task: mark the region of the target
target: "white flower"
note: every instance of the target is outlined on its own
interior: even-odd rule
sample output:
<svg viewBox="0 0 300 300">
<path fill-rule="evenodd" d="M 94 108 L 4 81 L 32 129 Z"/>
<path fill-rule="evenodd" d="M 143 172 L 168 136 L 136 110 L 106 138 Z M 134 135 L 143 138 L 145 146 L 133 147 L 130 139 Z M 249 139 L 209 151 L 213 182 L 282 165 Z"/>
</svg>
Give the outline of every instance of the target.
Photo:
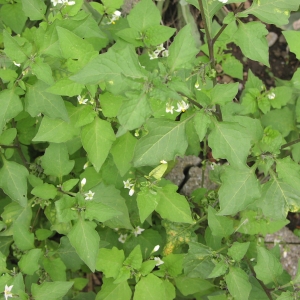
<svg viewBox="0 0 300 300">
<path fill-rule="evenodd" d="M 129 195 L 132 196 L 133 195 L 135 191 L 134 192 L 134 188 L 131 188 L 129 192 Z"/>
<path fill-rule="evenodd" d="M 122 233 L 118 239 L 119 242 L 121 243 L 125 243 L 127 236 L 127 234 L 125 234 L 123 235 Z"/>
<path fill-rule="evenodd" d="M 154 52 L 148 52 L 148 54 L 150 58 L 150 60 L 152 60 L 158 58 L 158 54 Z"/>
<path fill-rule="evenodd" d="M 222 3 L 227 3 L 229 1 L 227 0 L 217 0 Z"/>
<path fill-rule="evenodd" d="M 158 266 L 162 264 L 164 264 L 164 262 L 158 257 L 154 257 L 154 260 L 157 261 L 156 266 Z"/>
<path fill-rule="evenodd" d="M 169 103 L 167 103 L 166 106 L 166 113 L 170 113 L 173 114 L 173 112 L 174 106 L 173 106 Z"/>
<path fill-rule="evenodd" d="M 62 4 L 63 3 L 62 0 L 51 0 L 51 1 L 54 7 L 55 6 L 58 4 Z"/>
<path fill-rule="evenodd" d="M 276 96 L 274 92 L 272 92 L 267 95 L 268 99 L 272 100 L 272 98 L 273 100 Z"/>
<path fill-rule="evenodd" d="M 83 167 L 83 169 L 85 169 L 89 166 L 89 162 L 86 162 Z"/>
<path fill-rule="evenodd" d="M 162 53 L 162 57 L 168 57 L 169 55 L 169 51 L 168 50 L 164 50 Z"/>
<path fill-rule="evenodd" d="M 163 164 L 167 164 L 167 161 L 163 160 L 161 160 L 160 163 Z"/>
<path fill-rule="evenodd" d="M 17 65 L 15 66 L 20 67 L 21 65 L 21 64 L 14 61 L 13 60 L 14 65 Z"/>
<path fill-rule="evenodd" d="M 71 6 L 71 5 L 75 5 L 75 1 L 61 0 L 63 4 Z"/>
<path fill-rule="evenodd" d="M 81 181 L 81 187 L 83 187 L 86 183 L 86 178 L 83 178 Z"/>
<path fill-rule="evenodd" d="M 88 100 L 89 99 L 83 99 L 80 94 L 77 98 L 79 104 L 87 104 Z"/>
<path fill-rule="evenodd" d="M 11 292 L 11 291 L 13 287 L 13 285 L 9 286 L 5 285 L 4 296 L 6 300 L 10 297 L 14 297 L 13 296 Z"/>
<path fill-rule="evenodd" d="M 178 102 L 177 105 L 178 108 L 174 111 L 178 112 L 184 112 L 189 108 L 189 104 L 182 100 L 183 101 Z"/>
<path fill-rule="evenodd" d="M 133 232 L 135 236 L 136 237 L 142 233 L 145 229 L 141 228 L 139 227 L 141 226 L 137 226 L 133 231 Z"/>
<path fill-rule="evenodd" d="M 115 20 L 116 21 L 120 18 L 121 14 L 121 12 L 117 10 L 112 14 L 112 15 L 109 22 L 106 23 L 109 24 L 115 24 Z"/>
<path fill-rule="evenodd" d="M 160 249 L 160 245 L 156 245 L 153 250 L 152 253 L 155 252 L 156 252 Z"/>
<path fill-rule="evenodd" d="M 163 45 L 162 43 L 161 45 L 157 46 L 157 51 L 160 51 L 158 52 L 165 50 L 164 46 Z"/>
<path fill-rule="evenodd" d="M 124 187 L 124 188 L 131 189 L 131 187 L 135 184 L 131 184 L 128 178 L 126 181 L 123 181 Z"/>
<path fill-rule="evenodd" d="M 88 200 L 92 200 L 95 194 L 94 192 L 93 194 L 93 192 L 89 190 L 89 192 L 84 194 L 85 196 L 85 200 L 90 201 Z"/>
</svg>

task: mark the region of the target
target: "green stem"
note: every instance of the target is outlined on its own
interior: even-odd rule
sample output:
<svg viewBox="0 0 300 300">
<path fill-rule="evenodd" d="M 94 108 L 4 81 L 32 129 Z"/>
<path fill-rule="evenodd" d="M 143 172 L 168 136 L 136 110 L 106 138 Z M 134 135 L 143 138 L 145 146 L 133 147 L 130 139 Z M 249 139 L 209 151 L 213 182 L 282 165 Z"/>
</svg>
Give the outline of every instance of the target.
<svg viewBox="0 0 300 300">
<path fill-rule="evenodd" d="M 283 145 L 282 145 L 280 149 L 283 149 L 298 143 L 300 142 L 300 138 L 299 138 L 295 140 L 287 143 Z"/>
</svg>

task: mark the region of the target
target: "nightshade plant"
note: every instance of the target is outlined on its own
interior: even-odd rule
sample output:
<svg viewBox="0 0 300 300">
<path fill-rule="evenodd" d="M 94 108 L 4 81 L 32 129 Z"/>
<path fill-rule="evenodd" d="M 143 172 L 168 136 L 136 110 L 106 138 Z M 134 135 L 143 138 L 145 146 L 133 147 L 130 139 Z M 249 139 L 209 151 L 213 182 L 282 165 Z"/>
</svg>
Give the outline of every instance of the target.
<svg viewBox="0 0 300 300">
<path fill-rule="evenodd" d="M 236 1 L 192 0 L 186 1 L 201 13 L 204 26 L 203 32 L 205 43 L 201 44 L 190 23 L 179 30 L 161 25 L 161 12 L 153 0 L 140 0 L 126 17 L 120 13 L 123 0 L 82 1 L 1 0 L 0 136 L 1 156 L 0 183 L 1 190 L 0 255 L 0 286 L 5 298 L 48 300 L 60 299 L 135 300 L 207 299 L 212 300 L 299 299 L 300 270 L 293 280 L 281 266 L 279 247 L 268 250 L 264 244 L 264 235 L 277 231 L 287 224 L 287 212 L 300 210 L 300 148 L 299 139 L 300 105 L 300 68 L 290 81 L 277 80 L 277 86 L 268 90 L 260 79 L 249 70 L 246 84 L 238 101 L 233 101 L 238 93 L 239 83 L 219 84 L 216 75 L 216 64 L 222 66 L 223 72 L 238 80 L 243 78 L 242 64 L 227 51 L 227 45 L 232 42 L 239 46 L 244 56 L 269 67 L 266 23 L 279 26 L 288 23 L 290 12 L 298 10 L 300 0 L 254 0 L 251 6 L 245 10 L 242 2 L 236 10 L 217 22 L 214 16 L 225 5 Z M 177 186 L 162 177 L 173 167 L 176 156 L 204 154 L 203 170 L 211 164 L 205 159 L 210 148 L 215 159 L 221 159 L 210 172 L 210 178 L 219 187 L 210 191 L 201 184 L 189 199 L 177 193 Z M 300 32 L 286 30 L 284 34 L 292 52 L 300 59 Z M 249 13 L 255 17 L 255 21 L 246 22 Z"/>
</svg>

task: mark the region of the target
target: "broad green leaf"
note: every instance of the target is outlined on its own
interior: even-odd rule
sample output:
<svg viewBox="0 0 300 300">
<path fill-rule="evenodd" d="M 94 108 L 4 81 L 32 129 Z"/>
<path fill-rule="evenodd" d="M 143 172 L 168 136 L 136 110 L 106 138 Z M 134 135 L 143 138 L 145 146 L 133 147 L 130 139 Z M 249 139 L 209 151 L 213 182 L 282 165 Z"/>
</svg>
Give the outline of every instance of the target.
<svg viewBox="0 0 300 300">
<path fill-rule="evenodd" d="M 155 4 L 150 0 L 142 0 L 138 3 L 137 3 L 131 11 L 127 18 L 130 27 L 135 29 L 141 32 L 145 31 L 148 27 L 155 25 L 159 25 L 161 18 L 160 13 Z"/>
<path fill-rule="evenodd" d="M 293 188 L 293 187 L 277 178 L 272 178 L 274 179 L 266 183 L 262 187 L 262 196 L 257 205 L 262 208 L 263 214 L 267 217 L 269 217 L 274 220 L 282 220 L 286 218 L 288 211 L 298 211 L 300 206 L 300 199 L 299 192 Z"/>
<path fill-rule="evenodd" d="M 46 11 L 47 7 L 43 1 L 37 0 L 22 0 L 22 7 L 25 14 L 31 21 L 40 20 L 44 19 L 44 15 Z"/>
<path fill-rule="evenodd" d="M 39 269 L 39 265 L 38 262 L 42 254 L 42 253 L 41 249 L 31 249 L 30 251 L 23 255 L 21 259 L 18 263 L 19 266 L 21 271 L 26 274 L 31 275 L 32 275 Z"/>
<path fill-rule="evenodd" d="M 175 278 L 175 280 L 176 286 L 183 295 L 186 296 L 194 294 L 200 292 L 204 293 L 205 292 L 209 292 L 209 290 L 214 288 L 214 285 L 208 281 L 200 278 L 192 278 L 185 276 L 180 276 Z"/>
<path fill-rule="evenodd" d="M 64 175 L 68 175 L 70 173 L 74 166 L 75 162 L 74 160 L 69 160 L 69 157 L 67 147 L 65 143 L 50 143 L 49 147 L 46 149 L 45 153 L 41 159 L 41 166 L 43 167 L 44 171 L 45 174 L 54 176 L 59 178 L 60 183 L 62 182 L 62 178 Z"/>
<path fill-rule="evenodd" d="M 32 85 L 28 85 L 25 100 L 25 109 L 32 117 L 36 117 L 40 113 L 41 113 L 49 117 L 54 119 L 59 118 L 67 122 L 69 121 L 68 113 L 64 104 L 63 100 L 60 96 L 56 95 L 46 92 L 46 89 L 50 86 L 45 83 L 41 81 L 38 81 Z"/>
<path fill-rule="evenodd" d="M 41 124 L 38 131 L 36 135 L 33 139 L 33 141 L 45 141 L 55 143 L 64 143 L 72 139 L 80 134 L 80 131 L 78 127 L 76 127 L 77 122 L 80 117 L 81 110 L 75 107 L 69 102 L 65 102 L 68 113 L 70 120 L 69 122 L 59 119 L 53 119 L 46 116 L 43 117 Z"/>
<path fill-rule="evenodd" d="M 173 253 L 163 257 L 164 264 L 162 265 L 160 265 L 160 269 L 163 271 L 167 273 L 171 276 L 175 278 L 179 276 L 178 275 L 182 274 L 183 268 L 183 261 L 185 254 L 173 254 Z"/>
<path fill-rule="evenodd" d="M 129 78 L 136 79 L 143 78 L 145 77 L 144 72 L 142 68 L 139 64 L 138 58 L 133 46 L 127 45 L 121 49 L 114 47 L 110 48 L 106 53 L 100 55 L 91 61 L 80 71 L 75 75 L 70 77 L 70 79 L 83 84 L 97 84 L 100 82 L 108 82 L 107 88 L 115 94 L 128 90 L 129 86 L 127 84 L 124 80 L 124 76 Z M 130 81 L 130 82 L 132 86 L 132 81 Z"/>
<path fill-rule="evenodd" d="M 243 132 L 243 128 L 240 124 L 236 123 L 224 122 L 214 122 L 215 125 L 214 128 L 208 137 L 208 142 L 213 151 L 213 158 L 222 158 L 227 159 L 232 166 L 241 167 L 245 165 L 247 156 L 248 156 L 250 147 L 250 137 Z"/>
<path fill-rule="evenodd" d="M 96 271 L 95 270 L 99 246 L 100 237 L 95 229 L 96 225 L 94 222 L 90 222 L 84 221 L 81 217 L 77 222 L 72 228 L 68 235 L 71 244 L 75 249 L 80 258 L 85 262 L 92 272 Z"/>
<path fill-rule="evenodd" d="M 117 211 L 114 209 L 109 205 L 94 201 L 86 202 L 85 218 L 91 220 L 96 220 L 100 222 L 104 222 L 114 218 L 114 217 L 121 216 L 123 212 Z"/>
<path fill-rule="evenodd" d="M 145 277 L 141 277 L 143 278 L 136 284 L 135 291 L 134 295 L 133 300 L 165 300 L 164 295 L 164 288 L 162 280 L 160 279 L 156 276 L 152 274 L 150 274 Z"/>
<path fill-rule="evenodd" d="M 173 35 L 176 30 L 174 28 L 166 27 L 168 26 L 157 25 L 153 25 L 151 26 L 146 28 L 145 32 L 145 36 L 144 40 L 143 40 L 146 46 L 156 46 L 161 44 L 168 40 Z"/>
<path fill-rule="evenodd" d="M 39 185 L 33 188 L 32 192 L 31 190 L 31 194 L 32 194 L 42 199 L 54 199 L 57 194 L 57 189 L 54 185 L 46 183 L 41 184 L 43 185 Z"/>
<path fill-rule="evenodd" d="M 33 283 L 31 287 L 31 293 L 35 300 L 47 300 L 62 299 L 64 295 L 68 292 L 71 287 L 73 286 L 74 282 L 56 281 L 54 282 L 44 282 L 40 285 Z"/>
<path fill-rule="evenodd" d="M 254 267 L 255 272 L 258 279 L 262 281 L 266 284 L 273 282 L 277 284 L 279 284 L 277 280 L 283 271 L 283 268 L 280 262 L 275 256 L 273 253 L 263 247 L 257 246 L 257 263 Z"/>
<path fill-rule="evenodd" d="M 141 246 L 139 245 L 137 245 L 131 252 L 128 257 L 127 257 L 123 263 L 124 266 L 128 266 L 133 268 L 137 270 L 139 270 L 141 267 L 143 259 L 141 251 Z"/>
<path fill-rule="evenodd" d="M 221 276 L 227 273 L 228 267 L 228 263 L 227 263 L 223 260 L 218 261 L 220 262 L 214 262 L 215 264 L 215 266 L 211 273 L 209 274 L 208 278 L 216 278 Z"/>
<path fill-rule="evenodd" d="M 44 258 L 43 261 L 43 266 L 46 272 L 49 274 L 52 281 L 66 281 L 66 267 L 63 262 L 60 258 Z"/>
<path fill-rule="evenodd" d="M 125 98 L 122 96 L 118 95 L 114 95 L 108 92 L 106 92 L 102 94 L 101 95 L 100 101 L 103 114 L 107 117 L 116 117 L 118 113 L 123 101 Z"/>
<path fill-rule="evenodd" d="M 258 300 L 269 300 L 269 298 L 259 282 L 254 276 L 250 276 L 249 279 L 250 282 L 252 286 L 251 293 L 250 291 L 249 299 Z"/>
<path fill-rule="evenodd" d="M 102 165 L 107 157 L 111 147 L 116 138 L 113 130 L 110 123 L 99 118 L 95 118 L 93 122 L 83 127 L 81 132 L 81 136 L 82 144 L 88 155 L 89 159 L 92 163 L 98 173 Z"/>
<path fill-rule="evenodd" d="M 113 186 L 107 186 L 102 183 L 93 188 L 93 192 L 95 192 L 94 196 L 93 201 L 101 203 L 107 206 L 112 208 L 115 212 L 120 212 L 121 214 L 105 222 L 105 225 L 114 228 L 120 228 L 133 229 L 129 218 L 128 209 L 124 200 L 120 195 L 120 191 Z"/>
<path fill-rule="evenodd" d="M 53 232 L 51 230 L 40 228 L 42 229 L 37 229 L 35 232 L 35 233 L 37 240 L 42 241 L 46 240 L 48 238 L 53 235 Z"/>
<path fill-rule="evenodd" d="M 66 181 L 62 184 L 62 190 L 65 191 L 70 191 L 79 181 L 79 179 L 70 179 Z"/>
<path fill-rule="evenodd" d="M 193 124 L 199 138 L 200 143 L 204 138 L 206 136 L 207 130 L 211 122 L 210 117 L 203 111 L 205 110 L 200 110 L 200 111 L 196 113 L 192 120 L 193 120 Z"/>
<path fill-rule="evenodd" d="M 49 93 L 57 95 L 69 96 L 70 97 L 78 95 L 80 95 L 83 89 L 84 89 L 84 85 L 70 80 L 69 78 L 63 78 L 59 80 L 55 82 L 56 83 L 45 90 Z M 39 79 L 43 80 L 40 78 L 39 78 Z"/>
<path fill-rule="evenodd" d="M 211 92 L 212 105 L 213 104 L 219 104 L 223 106 L 224 105 L 227 103 L 232 102 L 232 101 L 238 92 L 238 88 L 239 84 L 237 81 L 237 83 L 219 84 L 216 85 Z"/>
<path fill-rule="evenodd" d="M 71 221 L 72 220 L 76 220 L 78 217 L 78 213 L 76 210 L 71 209 L 75 207 L 77 202 L 75 198 L 68 195 L 63 195 L 63 197 L 56 201 L 55 200 L 56 216 L 58 222 L 66 223 Z"/>
<path fill-rule="evenodd" d="M 19 213 L 13 224 L 13 233 L 14 241 L 19 249 L 23 251 L 25 251 L 34 248 L 34 234 L 29 231 L 29 227 L 31 226 L 32 212 L 32 210 L 30 206 L 28 206 L 25 208 L 20 209 Z"/>
<path fill-rule="evenodd" d="M 266 38 L 268 32 L 265 26 L 261 22 L 251 21 L 253 22 L 245 23 L 239 22 L 238 30 L 236 32 L 234 36 L 234 42 L 240 47 L 242 51 L 245 56 L 251 59 L 262 63 L 267 66 L 269 66 L 268 46 Z"/>
<path fill-rule="evenodd" d="M 160 199 L 159 195 L 158 195 L 154 192 L 150 191 L 148 187 L 142 187 L 140 191 L 137 196 L 137 205 L 138 205 L 140 220 L 142 224 L 148 217 L 156 208 Z"/>
<path fill-rule="evenodd" d="M 243 300 L 248 299 L 252 287 L 249 281 L 248 275 L 241 269 L 236 267 L 231 267 L 229 273 L 225 276 L 225 280 L 227 284 L 228 289 L 231 295 L 237 300 Z"/>
<path fill-rule="evenodd" d="M 243 79 L 243 64 L 238 60 L 234 57 L 230 55 L 231 56 L 227 57 L 225 61 L 223 61 L 222 66 L 224 73 L 229 75 L 234 78 L 237 78 L 241 80 Z"/>
<path fill-rule="evenodd" d="M 114 300 L 118 299 L 127 300 L 131 300 L 132 293 L 131 289 L 128 284 L 127 281 L 123 281 L 117 284 L 114 283 L 114 279 L 112 278 L 104 278 L 103 283 L 103 284 L 100 291 L 97 295 L 95 299 L 96 300 Z"/>
<path fill-rule="evenodd" d="M 0 186 L 7 195 L 13 200 L 19 203 L 22 207 L 26 207 L 27 201 L 27 177 L 29 174 L 27 169 L 23 166 L 17 163 L 12 161 L 8 161 L 3 158 L 3 165 L 0 171 Z"/>
<path fill-rule="evenodd" d="M 185 256 L 183 265 L 184 267 L 184 273 L 187 277 L 194 278 L 200 278 L 204 279 L 208 278 L 215 266 L 211 259 L 212 250 L 208 247 L 200 243 L 190 242 L 189 247 L 188 254 Z"/>
<path fill-rule="evenodd" d="M 261 196 L 260 185 L 257 179 L 253 169 L 245 167 L 238 169 L 231 166 L 227 166 L 221 176 L 222 183 L 221 187 L 219 191 L 220 203 L 220 215 L 233 215 L 240 211 L 244 210 L 249 205 Z"/>
<path fill-rule="evenodd" d="M 9 89 L 5 89 L 0 92 L 0 101 L 1 105 L 0 116 L 0 135 L 2 132 L 3 128 L 7 122 L 11 119 L 15 117 L 23 110 L 23 106 L 21 101 L 19 97 L 14 92 L 14 90 Z"/>
<path fill-rule="evenodd" d="M 159 198 L 156 210 L 161 216 L 162 218 L 167 219 L 174 222 L 187 223 L 191 224 L 195 221 L 191 218 L 191 214 L 190 207 L 185 197 L 177 193 L 178 186 L 171 184 L 169 184 L 157 190 L 157 194 Z"/>
<path fill-rule="evenodd" d="M 257 0 L 252 3 L 251 7 L 247 9 L 242 12 L 243 18 L 245 15 L 251 14 L 255 15 L 259 19 L 264 22 L 271 24 L 276 24 L 274 25 L 280 26 L 288 23 L 290 14 L 290 11 L 297 11 L 299 7 L 299 0 L 289 0 L 288 2 L 284 0 Z"/>
<path fill-rule="evenodd" d="M 96 264 L 96 269 L 97 271 L 101 271 L 104 273 L 105 277 L 111 277 L 116 278 L 119 273 L 120 269 L 123 265 L 124 259 L 125 261 L 125 256 L 123 250 L 120 250 L 115 247 L 111 249 L 101 248 L 99 251 Z"/>
<path fill-rule="evenodd" d="M 234 242 L 232 246 L 230 247 L 228 251 L 228 255 L 232 257 L 235 261 L 241 261 L 242 259 L 245 255 L 249 247 L 250 243 L 251 242 L 238 243 L 240 242 Z"/>
<path fill-rule="evenodd" d="M 29 59 L 32 50 L 32 46 L 25 38 L 17 36 L 12 37 L 5 29 L 3 32 L 3 40 L 5 48 L 4 52 L 10 59 L 18 63 L 22 63 Z"/>
<path fill-rule="evenodd" d="M 230 235 L 234 232 L 233 224 L 233 220 L 223 216 L 218 216 L 216 211 L 210 206 L 208 208 L 208 223 L 213 235 L 215 236 L 226 237 Z"/>
<path fill-rule="evenodd" d="M 126 130 L 127 131 L 135 129 L 142 126 L 148 117 L 150 117 L 152 112 L 150 105 L 147 98 L 146 94 L 143 92 L 142 94 L 136 93 L 126 93 L 127 98 L 123 101 L 118 114 L 118 119 L 123 128 L 122 127 L 122 131 Z"/>
<path fill-rule="evenodd" d="M 195 42 L 192 36 L 191 31 L 191 26 L 189 24 L 182 28 L 175 38 L 173 42 L 169 48 L 169 55 L 167 59 L 168 65 L 172 72 L 177 69 L 183 68 L 185 64 L 190 63 L 199 51 L 199 49 L 195 46 Z"/>
<path fill-rule="evenodd" d="M 116 140 L 112 146 L 111 151 L 112 156 L 121 176 L 123 177 L 129 170 L 132 166 L 131 162 L 133 157 L 134 151 L 137 141 L 137 139 L 133 137 L 131 133 L 127 132 L 127 133 L 116 139 Z"/>
<path fill-rule="evenodd" d="M 290 87 L 284 86 L 280 86 L 275 88 L 270 92 L 273 92 L 275 94 L 275 98 L 274 99 L 270 99 L 270 103 L 273 108 L 275 108 L 279 109 L 287 104 L 291 99 L 293 95 L 293 89 Z"/>
<path fill-rule="evenodd" d="M 43 62 L 43 59 L 37 57 L 31 65 L 31 70 L 33 75 L 34 74 L 37 78 L 38 79 L 49 85 L 51 85 L 55 82 L 54 81 L 52 74 L 52 70 L 49 64 Z"/>
<path fill-rule="evenodd" d="M 174 159 L 177 155 L 181 156 L 184 155 L 188 145 L 185 134 L 185 124 L 187 120 L 181 122 L 177 122 L 169 120 L 163 119 L 150 119 L 146 124 L 149 131 L 148 135 L 141 138 L 137 143 L 133 160 L 134 167 L 138 167 L 146 165 L 158 165 L 161 160 L 170 161 Z"/>
<path fill-rule="evenodd" d="M 148 275 L 155 267 L 157 263 L 155 260 L 149 260 L 144 262 L 143 262 L 141 267 L 139 271 L 140 271 L 140 273 L 144 276 Z"/>
<path fill-rule="evenodd" d="M 0 9 L 0 18 L 6 26 L 7 26 L 12 29 L 15 33 L 20 34 L 21 34 L 22 31 L 26 22 L 27 18 L 24 14 L 21 3 L 13 2 L 15 3 L 11 3 L 3 4 Z"/>
</svg>

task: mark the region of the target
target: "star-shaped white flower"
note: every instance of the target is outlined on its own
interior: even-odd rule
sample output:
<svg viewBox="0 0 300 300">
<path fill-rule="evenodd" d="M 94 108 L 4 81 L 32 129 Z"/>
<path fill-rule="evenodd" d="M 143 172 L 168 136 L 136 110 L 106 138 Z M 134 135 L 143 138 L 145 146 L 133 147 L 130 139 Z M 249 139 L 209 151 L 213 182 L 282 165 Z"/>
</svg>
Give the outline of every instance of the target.
<svg viewBox="0 0 300 300">
<path fill-rule="evenodd" d="M 272 100 L 275 99 L 276 95 L 274 92 L 272 92 L 267 95 L 268 99 Z"/>
<path fill-rule="evenodd" d="M 156 266 L 158 266 L 162 264 L 164 264 L 164 262 L 158 257 L 154 257 L 154 259 L 157 263 L 156 262 Z"/>
<path fill-rule="evenodd" d="M 136 237 L 142 233 L 145 229 L 141 228 L 139 227 L 141 226 L 137 226 L 133 231 L 133 232 L 135 236 Z"/>
<path fill-rule="evenodd" d="M 118 239 L 119 242 L 121 243 L 125 243 L 127 236 L 127 234 L 123 234 L 125 235 L 121 234 Z"/>
<path fill-rule="evenodd" d="M 124 187 L 124 188 L 131 189 L 131 187 L 135 184 L 131 184 L 129 179 L 125 180 L 127 181 L 123 181 Z"/>
<path fill-rule="evenodd" d="M 85 196 L 85 200 L 90 201 L 88 200 L 93 200 L 93 198 L 95 194 L 95 193 L 89 190 L 89 192 L 84 194 Z"/>
<path fill-rule="evenodd" d="M 71 6 L 71 5 L 75 5 L 75 1 L 63 0 L 61 0 L 63 4 Z"/>
<path fill-rule="evenodd" d="M 54 7 L 55 6 L 58 4 L 62 4 L 63 3 L 62 0 L 51 0 L 51 1 Z"/>
<path fill-rule="evenodd" d="M 117 10 L 112 14 L 112 15 L 109 22 L 106 23 L 109 24 L 115 24 L 115 20 L 116 21 L 120 18 L 121 14 L 121 12 Z"/>
<path fill-rule="evenodd" d="M 174 106 L 173 106 L 169 103 L 167 103 L 166 106 L 166 113 L 170 113 L 173 114 L 173 112 Z"/>
<path fill-rule="evenodd" d="M 88 100 L 89 99 L 83 99 L 83 96 L 82 98 L 80 94 L 77 98 L 79 104 L 87 104 Z"/>
<path fill-rule="evenodd" d="M 13 293 L 12 295 L 11 291 L 13 287 L 13 285 L 9 286 L 5 285 L 4 296 L 6 300 L 10 297 L 13 297 Z"/>
<path fill-rule="evenodd" d="M 228 2 L 228 0 L 219 0 L 219 2 L 224 3 L 224 4 Z"/>
<path fill-rule="evenodd" d="M 162 50 L 162 57 L 168 57 L 169 55 L 169 51 L 168 50 L 164 50 L 163 52 Z"/>
<path fill-rule="evenodd" d="M 165 50 L 164 46 L 162 45 L 164 44 L 159 44 L 161 45 L 157 46 L 156 50 L 160 52 L 161 51 Z"/>
<path fill-rule="evenodd" d="M 189 108 L 189 104 L 187 103 L 183 100 L 181 100 L 181 101 L 177 103 L 177 107 L 179 107 L 174 111 L 179 112 L 184 112 Z"/>
<path fill-rule="evenodd" d="M 148 54 L 150 58 L 150 60 L 157 59 L 159 54 L 160 53 L 154 52 L 148 52 Z"/>
</svg>

